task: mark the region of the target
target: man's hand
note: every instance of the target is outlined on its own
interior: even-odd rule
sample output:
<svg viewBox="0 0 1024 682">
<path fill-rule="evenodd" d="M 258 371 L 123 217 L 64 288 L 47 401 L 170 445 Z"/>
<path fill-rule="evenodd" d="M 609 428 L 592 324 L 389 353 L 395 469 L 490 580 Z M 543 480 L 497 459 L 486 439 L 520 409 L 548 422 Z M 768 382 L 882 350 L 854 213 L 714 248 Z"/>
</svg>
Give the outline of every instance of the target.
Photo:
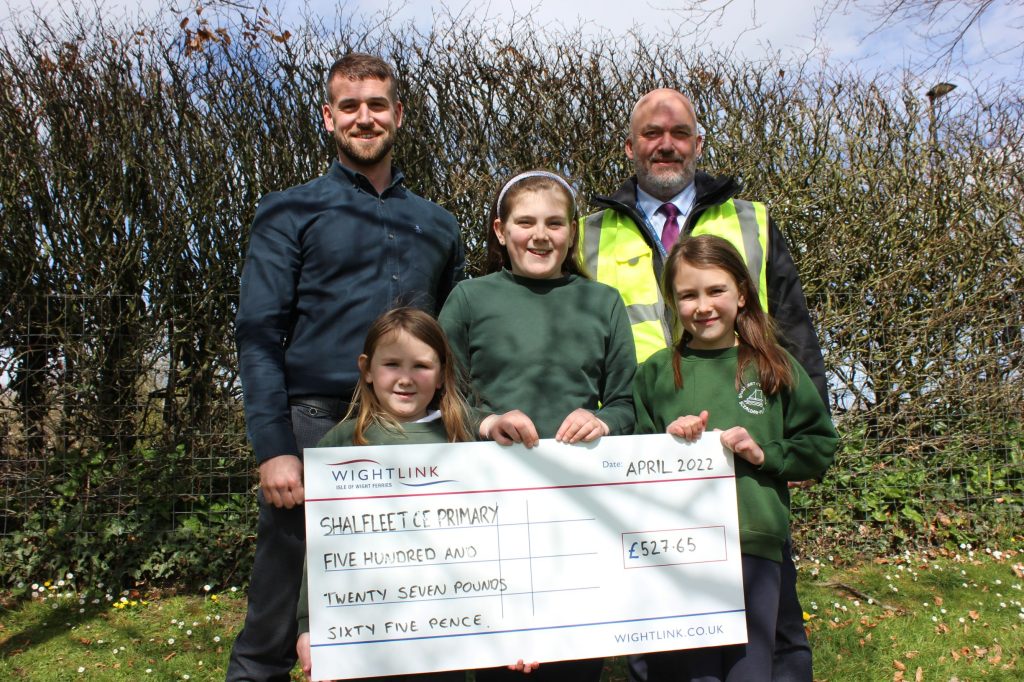
<svg viewBox="0 0 1024 682">
<path fill-rule="evenodd" d="M 572 444 L 580 442 L 590 442 L 602 436 L 609 434 L 610 430 L 606 423 L 605 423 L 590 411 L 582 408 L 577 408 L 564 419 L 554 438 L 560 442 Z"/>
<path fill-rule="evenodd" d="M 302 461 L 296 455 L 280 455 L 264 461 L 259 467 L 260 481 L 265 500 L 276 507 L 289 509 L 304 503 L 303 470 Z"/>
<path fill-rule="evenodd" d="M 519 410 L 512 410 L 503 414 L 490 415 L 481 422 L 480 429 L 480 436 L 485 439 L 493 440 L 502 445 L 510 445 L 514 443 L 521 443 L 528 448 L 534 447 L 540 440 L 534 424 L 528 416 Z"/>
</svg>

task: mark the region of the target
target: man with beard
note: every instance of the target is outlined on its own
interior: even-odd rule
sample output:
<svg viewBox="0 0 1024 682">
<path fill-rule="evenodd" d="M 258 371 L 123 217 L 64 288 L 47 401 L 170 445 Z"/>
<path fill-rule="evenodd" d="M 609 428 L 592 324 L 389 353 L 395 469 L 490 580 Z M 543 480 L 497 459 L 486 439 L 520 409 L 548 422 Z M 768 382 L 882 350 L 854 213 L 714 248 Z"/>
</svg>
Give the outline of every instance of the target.
<svg viewBox="0 0 1024 682">
<path fill-rule="evenodd" d="M 693 106 L 685 95 L 672 89 L 658 89 L 644 95 L 634 106 L 624 152 L 633 163 L 636 175 L 624 182 L 612 196 L 594 196 L 593 203 L 603 209 L 581 220 L 580 244 L 587 269 L 596 280 L 617 288 L 624 299 L 634 334 L 639 362 L 672 343 L 672 311 L 663 299 L 659 285 L 666 256 L 680 236 L 710 234 L 728 239 L 744 257 L 758 290 L 761 303 L 777 322 L 780 340 L 810 375 L 827 407 L 828 403 L 827 383 L 819 342 L 811 321 L 797 271 L 781 233 L 769 219 L 766 205 L 735 198 L 741 188 L 736 178 L 714 177 L 695 169 L 704 145 Z M 784 551 L 773 675 L 774 681 L 812 681 L 811 656 L 796 592 L 796 575 L 789 542 Z M 630 674 L 635 679 L 646 679 L 646 665 L 641 657 L 630 658 Z"/>
<path fill-rule="evenodd" d="M 304 537 L 302 451 L 315 444 L 343 416 L 358 378 L 357 360 L 370 324 L 382 313 L 397 305 L 414 305 L 436 314 L 456 281 L 463 277 L 464 256 L 459 227 L 450 213 L 406 189 L 402 172 L 392 165 L 392 148 L 403 114 L 391 66 L 374 56 L 352 52 L 334 63 L 327 76 L 323 121 L 336 142 L 337 156 L 325 175 L 302 185 L 264 196 L 256 211 L 241 283 L 236 335 L 248 433 L 259 467 L 261 485 L 256 549 L 245 624 L 232 649 L 226 680 L 287 680 L 296 659 L 296 608 L 305 551 Z"/>
</svg>

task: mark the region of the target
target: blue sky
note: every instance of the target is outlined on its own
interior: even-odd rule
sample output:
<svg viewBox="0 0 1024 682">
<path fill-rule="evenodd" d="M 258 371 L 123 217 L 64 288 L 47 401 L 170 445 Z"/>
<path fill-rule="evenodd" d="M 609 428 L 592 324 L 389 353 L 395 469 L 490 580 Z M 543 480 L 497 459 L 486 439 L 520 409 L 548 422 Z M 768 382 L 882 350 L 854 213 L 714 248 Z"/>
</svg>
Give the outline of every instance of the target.
<svg viewBox="0 0 1024 682">
<path fill-rule="evenodd" d="M 739 57 L 756 60 L 778 51 L 785 56 L 810 56 L 812 61 L 848 65 L 865 75 L 909 69 L 924 90 L 938 81 L 953 81 L 965 89 L 982 89 L 1021 78 L 1023 50 L 1020 46 L 1024 32 L 1024 7 L 1014 0 L 998 0 L 978 28 L 967 33 L 957 60 L 934 62 L 916 24 L 878 30 L 879 21 L 850 0 L 789 0 L 785 3 L 762 0 L 705 0 L 704 6 L 723 8 L 702 33 L 705 46 L 718 49 L 733 45 Z M 304 3 L 282 3 L 286 23 L 290 17 L 299 24 L 303 9 L 331 24 L 341 6 L 346 13 L 372 17 L 389 9 L 393 21 L 412 21 L 423 29 L 431 28 L 434 12 L 445 10 L 470 18 L 504 22 L 529 13 L 537 27 L 549 30 L 582 30 L 590 34 L 620 35 L 632 29 L 644 35 L 693 44 L 693 37 L 678 37 L 695 19 L 681 8 L 689 4 L 664 0 L 532 0 L 450 0 L 446 2 L 386 0 L 308 0 Z M 188 15 L 195 3 L 188 0 L 100 0 L 106 17 L 150 16 L 165 8 L 177 8 Z M 13 15 L 24 19 L 31 7 L 53 18 L 70 5 L 59 0 L 0 0 L 0 25 Z M 93 0 L 86 0 L 78 5 L 88 7 Z"/>
</svg>

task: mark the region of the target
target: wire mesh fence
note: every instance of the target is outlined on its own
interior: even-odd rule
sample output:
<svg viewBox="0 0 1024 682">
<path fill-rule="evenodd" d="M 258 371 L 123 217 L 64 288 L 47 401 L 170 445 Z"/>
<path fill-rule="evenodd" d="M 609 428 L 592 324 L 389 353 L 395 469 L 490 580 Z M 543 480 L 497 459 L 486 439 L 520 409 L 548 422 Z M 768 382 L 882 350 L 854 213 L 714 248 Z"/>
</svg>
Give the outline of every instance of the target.
<svg viewBox="0 0 1024 682">
<path fill-rule="evenodd" d="M 217 556 L 229 572 L 243 578 L 255 529 L 255 464 L 245 437 L 238 381 L 230 351 L 222 355 L 223 366 L 207 368 L 214 384 L 202 386 L 205 396 L 191 396 L 180 377 L 176 379 L 168 329 L 176 320 L 156 324 L 131 362 L 120 362 L 114 382 L 124 390 L 107 396 L 96 382 L 110 362 L 111 329 L 85 310 L 110 308 L 115 297 L 56 297 L 45 308 L 56 313 L 36 341 L 49 361 L 45 367 L 6 373 L 0 394 L 0 539 L 17 546 L 59 548 L 47 561 L 81 563 L 95 545 L 97 570 L 148 568 L 148 575 L 181 578 L 196 570 L 203 576 L 211 554 Z M 844 442 L 836 464 L 822 482 L 793 490 L 794 532 L 803 551 L 860 550 L 890 552 L 902 546 L 976 540 L 1012 532 L 1020 516 L 1024 494 L 1024 436 L 1021 432 L 1021 403 L 1008 394 L 981 413 L 968 393 L 953 404 L 938 395 L 918 402 L 906 394 L 890 406 L 858 406 L 858 392 L 870 391 L 866 384 L 843 389 L 832 364 L 851 350 L 827 347 L 834 412 Z M 43 386 L 38 403 L 25 401 L 25 386 Z M 935 381 L 956 377 L 957 367 L 944 366 Z M 820 298 L 811 300 L 819 319 L 827 307 Z M 7 368 L 19 367 L 8 348 L 4 358 Z M 221 293 L 230 309 L 235 294 Z M 230 338 L 230 319 L 221 332 Z"/>
</svg>

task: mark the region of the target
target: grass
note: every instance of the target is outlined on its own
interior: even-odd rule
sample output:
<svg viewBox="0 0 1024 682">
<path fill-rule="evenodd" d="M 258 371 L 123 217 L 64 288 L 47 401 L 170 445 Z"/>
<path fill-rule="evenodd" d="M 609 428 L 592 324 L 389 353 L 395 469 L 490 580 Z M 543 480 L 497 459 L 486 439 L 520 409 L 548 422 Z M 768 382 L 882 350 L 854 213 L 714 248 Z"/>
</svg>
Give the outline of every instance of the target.
<svg viewBox="0 0 1024 682">
<path fill-rule="evenodd" d="M 1014 550 L 975 550 L 966 545 L 958 552 L 911 554 L 840 567 L 819 560 L 804 564 L 800 581 L 801 601 L 809 616 L 808 627 L 815 658 L 815 678 L 822 681 L 869 680 L 966 682 L 970 680 L 1024 680 L 1024 560 L 1022 539 L 1018 538 Z"/>
<path fill-rule="evenodd" d="M 820 682 L 919 681 L 1024 680 L 1024 538 L 1016 538 L 1011 549 L 974 550 L 967 545 L 957 552 L 907 553 L 899 557 L 844 562 L 830 557 L 803 559 L 800 563 L 800 589 L 816 663 L 815 676 Z M 203 590 L 200 594 L 148 593 L 111 593 L 98 586 L 89 589 L 67 576 L 5 594 L 0 613 L 0 680 L 222 680 L 231 644 L 244 616 L 245 600 L 241 590 Z M 625 678 L 620 660 L 608 662 L 607 682 L 623 682 Z"/>
<path fill-rule="evenodd" d="M 199 595 L 148 594 L 109 594 L 101 586 L 91 590 L 75 590 L 71 579 L 51 580 L 29 589 L 30 599 L 5 600 L 0 621 L 0 680 L 67 680 L 223 680 L 232 641 L 244 617 L 245 601 L 242 591 L 209 592 Z"/>
</svg>

